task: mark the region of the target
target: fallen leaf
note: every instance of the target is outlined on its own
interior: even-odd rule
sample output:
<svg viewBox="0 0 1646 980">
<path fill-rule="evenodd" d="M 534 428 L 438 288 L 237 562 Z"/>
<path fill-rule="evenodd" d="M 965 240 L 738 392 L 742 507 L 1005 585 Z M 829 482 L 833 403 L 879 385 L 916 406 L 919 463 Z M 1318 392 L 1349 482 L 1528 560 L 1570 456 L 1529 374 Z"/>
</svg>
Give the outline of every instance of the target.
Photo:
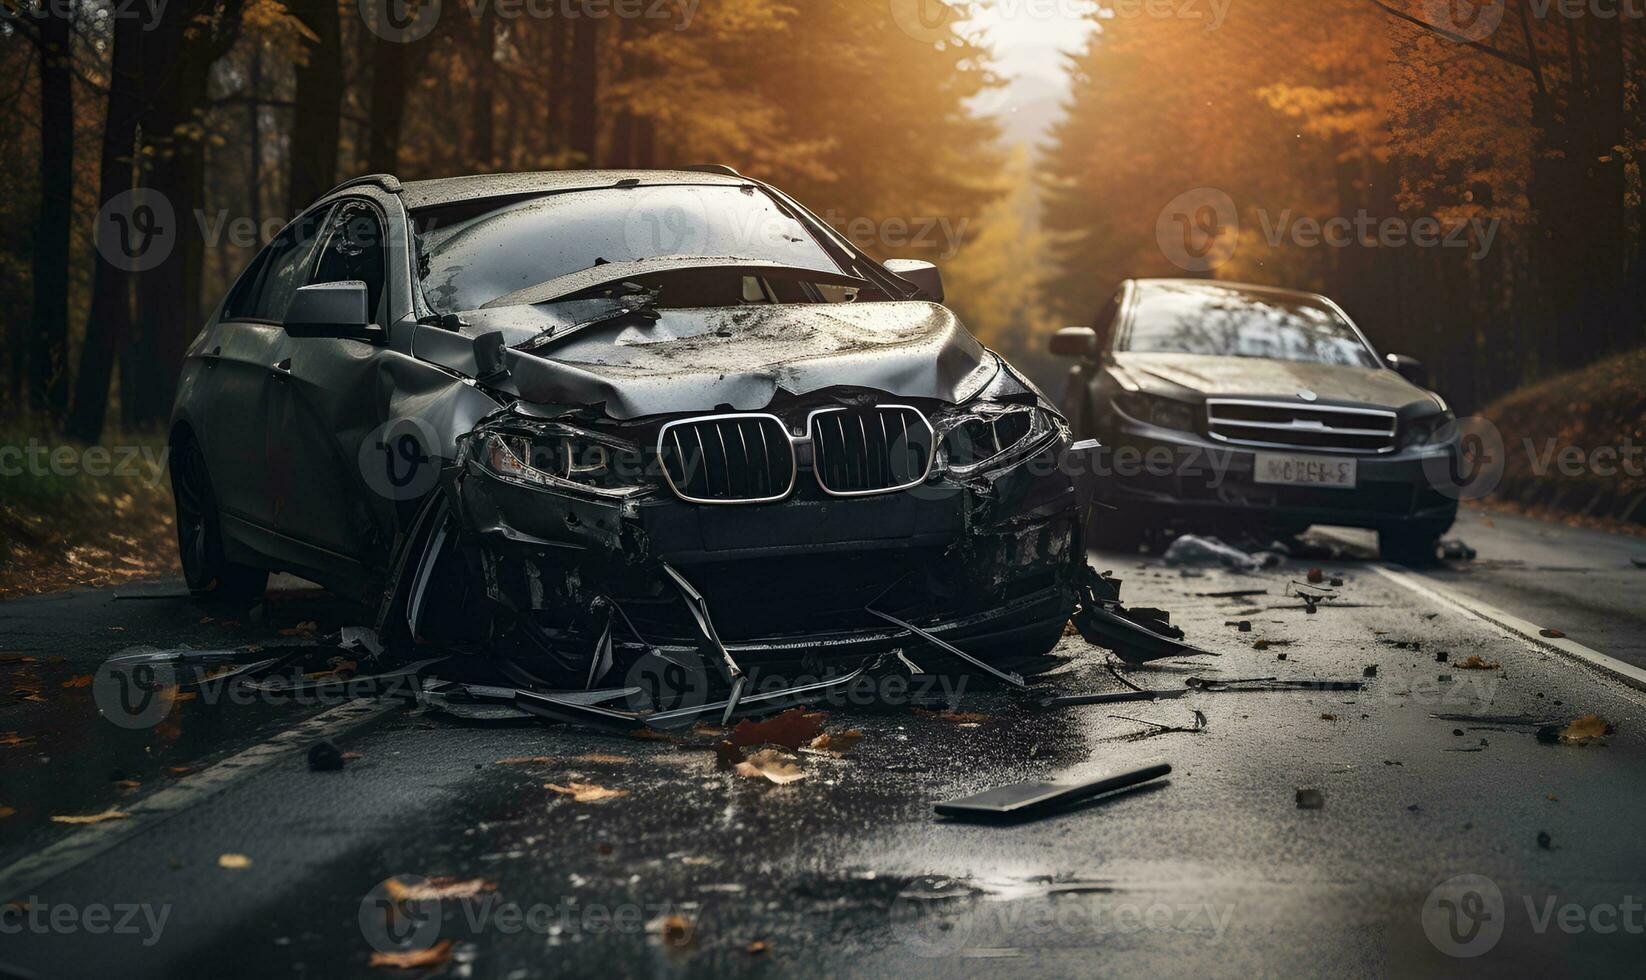
<svg viewBox="0 0 1646 980">
<path fill-rule="evenodd" d="M 493 764 L 502 765 L 552 764 L 556 761 L 554 757 L 544 756 L 535 756 L 533 757 L 514 757 L 498 760 Z"/>
<path fill-rule="evenodd" d="M 449 939 L 444 939 L 427 949 L 397 952 L 373 951 L 369 965 L 373 967 L 387 967 L 401 969 L 411 969 L 448 963 L 452 959 L 453 941 Z"/>
<path fill-rule="evenodd" d="M 1547 794 L 1547 800 L 1553 802 L 1558 802 L 1559 798 L 1553 794 Z"/>
<path fill-rule="evenodd" d="M 849 730 L 844 732 L 819 734 L 810 744 L 809 748 L 821 752 L 825 752 L 838 756 L 852 749 L 863 736 L 859 730 Z"/>
<path fill-rule="evenodd" d="M 576 803 L 597 803 L 628 795 L 628 790 L 613 790 L 594 784 L 575 782 L 570 782 L 565 786 L 549 783 L 543 787 L 560 794 L 571 796 Z"/>
<path fill-rule="evenodd" d="M 1476 670 L 1496 670 L 1501 668 L 1501 663 L 1483 660 L 1479 655 L 1472 655 L 1466 659 L 1453 665 L 1459 669 Z"/>
<path fill-rule="evenodd" d="M 1614 731 L 1613 726 L 1600 716 L 1591 714 L 1575 719 L 1560 732 L 1560 741 L 1577 744 L 1587 744 L 1598 741 Z"/>
<path fill-rule="evenodd" d="M 721 738 L 725 737 L 726 731 L 724 727 L 702 722 L 695 723 L 691 730 L 692 734 L 699 736 Z"/>
<path fill-rule="evenodd" d="M 733 730 L 729 740 L 734 746 L 749 747 L 768 744 L 796 750 L 809 743 L 821 733 L 824 714 L 819 712 L 808 713 L 803 708 L 794 708 L 763 721 L 746 720 L 739 723 Z"/>
<path fill-rule="evenodd" d="M 17 812 L 15 808 L 4 805 L 0 805 L 0 819 L 12 816 Z"/>
<path fill-rule="evenodd" d="M 100 813 L 81 815 L 51 815 L 50 821 L 67 824 L 95 824 L 111 820 L 128 818 L 129 814 L 112 807 Z"/>
<path fill-rule="evenodd" d="M 291 637 L 312 637 L 318 630 L 318 624 L 314 621 L 304 621 L 293 627 L 279 630 L 279 635 Z"/>
<path fill-rule="evenodd" d="M 0 653 L 0 663 L 34 664 L 38 662 L 36 657 L 13 653 Z"/>
<path fill-rule="evenodd" d="M 129 779 L 122 779 L 114 782 L 113 785 L 118 789 L 128 792 L 138 789 L 141 785 L 140 781 Z"/>
<path fill-rule="evenodd" d="M 633 761 L 628 757 L 602 753 L 588 753 L 571 759 L 570 761 L 601 764 L 624 764 Z"/>
<path fill-rule="evenodd" d="M 769 952 L 770 946 L 766 942 L 757 940 L 749 943 L 746 948 L 746 952 L 751 955 L 759 955 Z"/>
<path fill-rule="evenodd" d="M 753 753 L 735 765 L 734 770 L 737 775 L 747 778 L 759 779 L 763 778 L 775 784 L 784 785 L 805 778 L 807 774 L 801 767 L 798 758 L 776 749 L 763 749 Z"/>
<path fill-rule="evenodd" d="M 734 769 L 737 765 L 743 762 L 743 750 L 728 741 L 722 740 L 715 747 L 717 769 L 724 770 Z"/>
<path fill-rule="evenodd" d="M 978 724 L 991 720 L 990 716 L 978 713 L 949 710 L 938 712 L 916 708 L 911 709 L 915 714 L 958 725 L 967 725 Z"/>
<path fill-rule="evenodd" d="M 1540 636 L 1547 638 L 1565 638 L 1566 634 L 1557 629 L 1541 629 Z"/>
<path fill-rule="evenodd" d="M 1327 713 L 1322 713 L 1320 716 L 1321 720 L 1332 721 L 1338 720 L 1338 715 Z"/>
<path fill-rule="evenodd" d="M 672 743 L 679 743 L 679 738 L 648 728 L 642 728 L 627 733 L 628 737 L 639 740 Z"/>
<path fill-rule="evenodd" d="M 174 777 L 180 777 L 188 775 L 194 771 L 193 767 L 181 766 L 167 766 L 167 773 Z"/>
<path fill-rule="evenodd" d="M 23 736 L 14 731 L 0 733 L 0 746 L 18 746 L 30 744 L 36 740 L 36 736 Z"/>
<path fill-rule="evenodd" d="M 412 883 L 403 882 L 397 878 L 387 879 L 383 884 L 387 896 L 396 903 L 449 899 L 458 900 L 473 898 L 484 892 L 496 891 L 497 885 L 483 878 L 461 879 L 451 876 L 434 878 Z"/>
<path fill-rule="evenodd" d="M 689 920 L 678 914 L 666 916 L 657 922 L 657 929 L 661 934 L 664 942 L 670 945 L 681 946 L 689 944 L 692 938 L 692 926 Z"/>
<path fill-rule="evenodd" d="M 252 864 L 251 858 L 243 854 L 233 853 L 225 853 L 220 855 L 217 862 L 219 867 L 236 870 L 249 868 Z"/>
</svg>

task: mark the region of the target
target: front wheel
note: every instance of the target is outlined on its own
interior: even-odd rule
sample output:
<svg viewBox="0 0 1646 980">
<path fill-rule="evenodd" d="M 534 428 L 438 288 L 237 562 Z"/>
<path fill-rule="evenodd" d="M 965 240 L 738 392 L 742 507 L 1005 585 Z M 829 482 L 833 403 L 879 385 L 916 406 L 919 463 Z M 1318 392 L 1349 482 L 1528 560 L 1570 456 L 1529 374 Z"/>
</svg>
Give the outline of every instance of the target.
<svg viewBox="0 0 1646 980">
<path fill-rule="evenodd" d="M 224 557 L 219 516 L 203 456 L 192 440 L 179 442 L 172 450 L 171 469 L 180 558 L 186 584 L 195 597 L 242 601 L 261 597 L 266 587 L 268 574 L 266 570 L 229 561 Z"/>
<path fill-rule="evenodd" d="M 1438 540 L 1444 531 L 1427 525 L 1411 525 L 1379 529 L 1380 556 L 1385 560 L 1402 564 L 1419 566 L 1433 564 L 1436 560 Z"/>
</svg>

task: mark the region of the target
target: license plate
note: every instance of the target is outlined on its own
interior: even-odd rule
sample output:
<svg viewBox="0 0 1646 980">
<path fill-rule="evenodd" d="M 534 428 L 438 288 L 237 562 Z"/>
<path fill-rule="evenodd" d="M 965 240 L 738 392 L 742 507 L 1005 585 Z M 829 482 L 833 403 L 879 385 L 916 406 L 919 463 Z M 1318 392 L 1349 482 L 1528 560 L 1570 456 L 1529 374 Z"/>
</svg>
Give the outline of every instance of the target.
<svg viewBox="0 0 1646 980">
<path fill-rule="evenodd" d="M 1303 486 L 1354 489 L 1357 485 L 1357 459 L 1261 453 L 1256 454 L 1254 482 L 1261 484 Z"/>
</svg>

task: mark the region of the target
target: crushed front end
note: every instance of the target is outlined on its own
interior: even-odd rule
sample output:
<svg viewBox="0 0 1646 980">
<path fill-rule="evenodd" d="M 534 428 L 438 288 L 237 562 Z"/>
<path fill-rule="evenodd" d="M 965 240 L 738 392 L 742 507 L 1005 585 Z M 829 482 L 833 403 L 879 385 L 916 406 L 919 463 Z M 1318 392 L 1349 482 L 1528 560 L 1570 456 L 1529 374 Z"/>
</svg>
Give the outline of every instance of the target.
<svg viewBox="0 0 1646 980">
<path fill-rule="evenodd" d="M 744 671 L 778 677 L 817 676 L 894 652 L 935 672 L 960 651 L 998 667 L 1042 657 L 1057 641 L 1074 607 L 1085 562 L 1080 520 L 1091 493 L 1091 444 L 1073 445 L 1065 421 L 1011 371 L 1002 371 L 988 389 L 962 406 L 840 386 L 798 397 L 782 394 L 760 413 L 723 411 L 616 421 L 589 410 L 535 414 L 521 405 L 492 417 L 462 439 L 444 489 L 453 537 L 450 548 L 490 645 L 554 684 L 582 687 L 621 682 L 642 658 L 709 666 L 731 680 Z"/>
</svg>

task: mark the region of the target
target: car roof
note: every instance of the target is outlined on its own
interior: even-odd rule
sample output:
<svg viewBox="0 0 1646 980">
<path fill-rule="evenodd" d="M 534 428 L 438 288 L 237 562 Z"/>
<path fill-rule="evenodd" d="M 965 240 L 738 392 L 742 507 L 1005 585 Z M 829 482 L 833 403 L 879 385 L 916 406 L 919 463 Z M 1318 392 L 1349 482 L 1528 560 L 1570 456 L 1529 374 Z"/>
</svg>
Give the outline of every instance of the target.
<svg viewBox="0 0 1646 980">
<path fill-rule="evenodd" d="M 1304 301 L 1318 305 L 1331 305 L 1327 298 L 1315 293 L 1278 287 L 1220 280 L 1181 278 L 1147 278 L 1132 280 L 1141 291 L 1154 287 L 1208 291 L 1228 291 L 1281 300 Z"/>
<path fill-rule="evenodd" d="M 620 181 L 636 181 L 638 186 L 681 184 L 739 186 L 752 183 L 749 178 L 708 172 L 675 170 L 567 170 L 466 176 L 410 181 L 399 183 L 399 193 L 407 208 L 414 210 L 489 198 L 611 187 Z"/>
</svg>

